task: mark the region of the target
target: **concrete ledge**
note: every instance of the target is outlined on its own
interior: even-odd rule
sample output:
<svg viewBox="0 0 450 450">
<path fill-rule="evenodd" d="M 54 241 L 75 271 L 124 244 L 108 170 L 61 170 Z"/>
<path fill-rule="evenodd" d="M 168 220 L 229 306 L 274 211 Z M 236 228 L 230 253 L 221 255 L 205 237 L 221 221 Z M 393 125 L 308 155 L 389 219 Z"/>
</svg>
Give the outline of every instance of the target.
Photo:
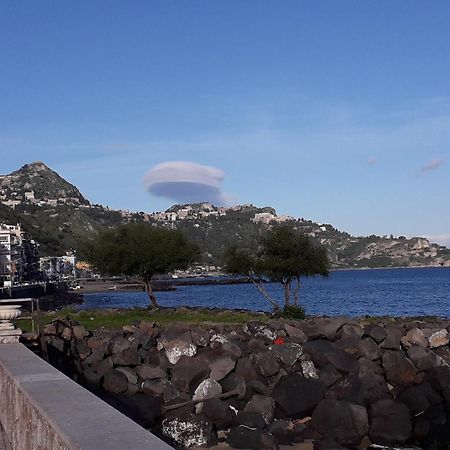
<svg viewBox="0 0 450 450">
<path fill-rule="evenodd" d="M 0 349 L 0 421 L 11 446 L 16 450 L 50 449 L 55 450 L 171 450 L 171 447 L 149 432 L 141 427 L 51 366 L 20 344 L 1 344 Z"/>
</svg>

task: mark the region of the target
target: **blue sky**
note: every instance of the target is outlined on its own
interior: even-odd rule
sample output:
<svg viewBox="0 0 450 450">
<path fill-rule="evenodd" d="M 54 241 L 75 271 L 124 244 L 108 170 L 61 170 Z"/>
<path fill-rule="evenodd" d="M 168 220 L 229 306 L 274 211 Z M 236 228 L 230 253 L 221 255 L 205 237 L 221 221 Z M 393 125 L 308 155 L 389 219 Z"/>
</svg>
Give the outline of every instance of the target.
<svg viewBox="0 0 450 450">
<path fill-rule="evenodd" d="M 431 235 L 450 244 L 450 17 L 449 1 L 283 1 L 247 0 L 135 1 L 95 0 L 71 2 L 3 0 L 0 5 L 0 174 L 9 172 L 30 161 L 42 160 L 76 185 L 91 201 L 117 208 L 151 211 L 168 208 L 173 201 L 148 194 L 142 185 L 146 171 L 165 161 L 188 161 L 221 169 L 224 174 L 221 190 L 232 202 L 274 206 L 280 212 L 328 223 L 355 234 Z"/>
</svg>

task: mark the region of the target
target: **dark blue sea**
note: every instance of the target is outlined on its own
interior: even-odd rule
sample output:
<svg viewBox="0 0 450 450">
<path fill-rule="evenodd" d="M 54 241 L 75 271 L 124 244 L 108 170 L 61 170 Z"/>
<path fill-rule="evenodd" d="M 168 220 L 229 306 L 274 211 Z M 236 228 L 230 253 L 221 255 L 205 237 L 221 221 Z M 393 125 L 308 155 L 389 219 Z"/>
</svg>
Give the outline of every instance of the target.
<svg viewBox="0 0 450 450">
<path fill-rule="evenodd" d="M 450 268 L 419 268 L 415 269 L 389 269 L 341 271 L 332 272 L 328 278 L 305 278 L 300 293 L 300 301 L 309 315 L 318 315 L 379 316 L 383 315 L 398 316 L 410 316 L 433 315 L 450 318 Z M 160 292 L 156 293 L 161 306 L 194 306 L 257 310 L 270 310 L 270 306 L 253 285 L 249 284 L 229 285 L 179 286 L 176 291 Z M 145 292 L 124 292 L 112 291 L 104 293 L 86 294 L 81 308 L 122 308 L 145 307 L 149 304 Z M 282 299 L 282 292 L 278 285 L 270 283 L 266 287 L 270 293 Z"/>
</svg>

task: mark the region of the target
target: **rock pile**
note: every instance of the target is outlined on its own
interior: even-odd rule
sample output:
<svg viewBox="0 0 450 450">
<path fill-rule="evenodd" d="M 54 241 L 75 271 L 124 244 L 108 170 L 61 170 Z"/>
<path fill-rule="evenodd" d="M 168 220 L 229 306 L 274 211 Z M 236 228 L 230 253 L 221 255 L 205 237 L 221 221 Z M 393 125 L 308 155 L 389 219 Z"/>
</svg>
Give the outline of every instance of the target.
<svg viewBox="0 0 450 450">
<path fill-rule="evenodd" d="M 189 447 L 211 447 L 222 441 L 232 448 L 249 449 L 277 449 L 281 445 L 295 444 L 302 448 L 330 449 L 353 448 L 366 448 L 373 444 L 392 446 L 411 445 L 424 445 L 446 430 L 450 416 L 450 372 L 449 321 L 437 320 L 431 323 L 417 320 L 386 319 L 373 322 L 343 318 L 316 317 L 303 321 L 273 319 L 266 323 L 250 322 L 243 326 L 190 326 L 175 324 L 160 329 L 155 324 L 143 321 L 117 331 L 99 330 L 91 334 L 82 326 L 70 320 L 58 320 L 48 325 L 45 330 L 48 348 L 70 356 L 83 382 L 117 395 L 130 396 L 140 402 L 145 398 L 152 398 L 151 405 L 154 422 L 148 426 L 158 427 L 162 435 L 174 445 Z"/>
</svg>

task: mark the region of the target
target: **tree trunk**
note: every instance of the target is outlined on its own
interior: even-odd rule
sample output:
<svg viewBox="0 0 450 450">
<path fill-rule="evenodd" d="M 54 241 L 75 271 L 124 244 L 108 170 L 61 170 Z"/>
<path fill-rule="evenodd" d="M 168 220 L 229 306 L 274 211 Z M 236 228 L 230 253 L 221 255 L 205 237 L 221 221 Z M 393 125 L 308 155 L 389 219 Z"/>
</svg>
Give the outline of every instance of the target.
<svg viewBox="0 0 450 450">
<path fill-rule="evenodd" d="M 150 280 L 142 280 L 142 281 L 145 291 L 147 294 L 151 303 L 152 304 L 148 306 L 151 308 L 158 308 L 158 305 L 157 300 L 152 288 Z"/>
<path fill-rule="evenodd" d="M 285 292 L 285 296 L 284 307 L 286 308 L 290 306 L 291 287 L 291 282 L 285 282 L 283 284 Z"/>
</svg>

